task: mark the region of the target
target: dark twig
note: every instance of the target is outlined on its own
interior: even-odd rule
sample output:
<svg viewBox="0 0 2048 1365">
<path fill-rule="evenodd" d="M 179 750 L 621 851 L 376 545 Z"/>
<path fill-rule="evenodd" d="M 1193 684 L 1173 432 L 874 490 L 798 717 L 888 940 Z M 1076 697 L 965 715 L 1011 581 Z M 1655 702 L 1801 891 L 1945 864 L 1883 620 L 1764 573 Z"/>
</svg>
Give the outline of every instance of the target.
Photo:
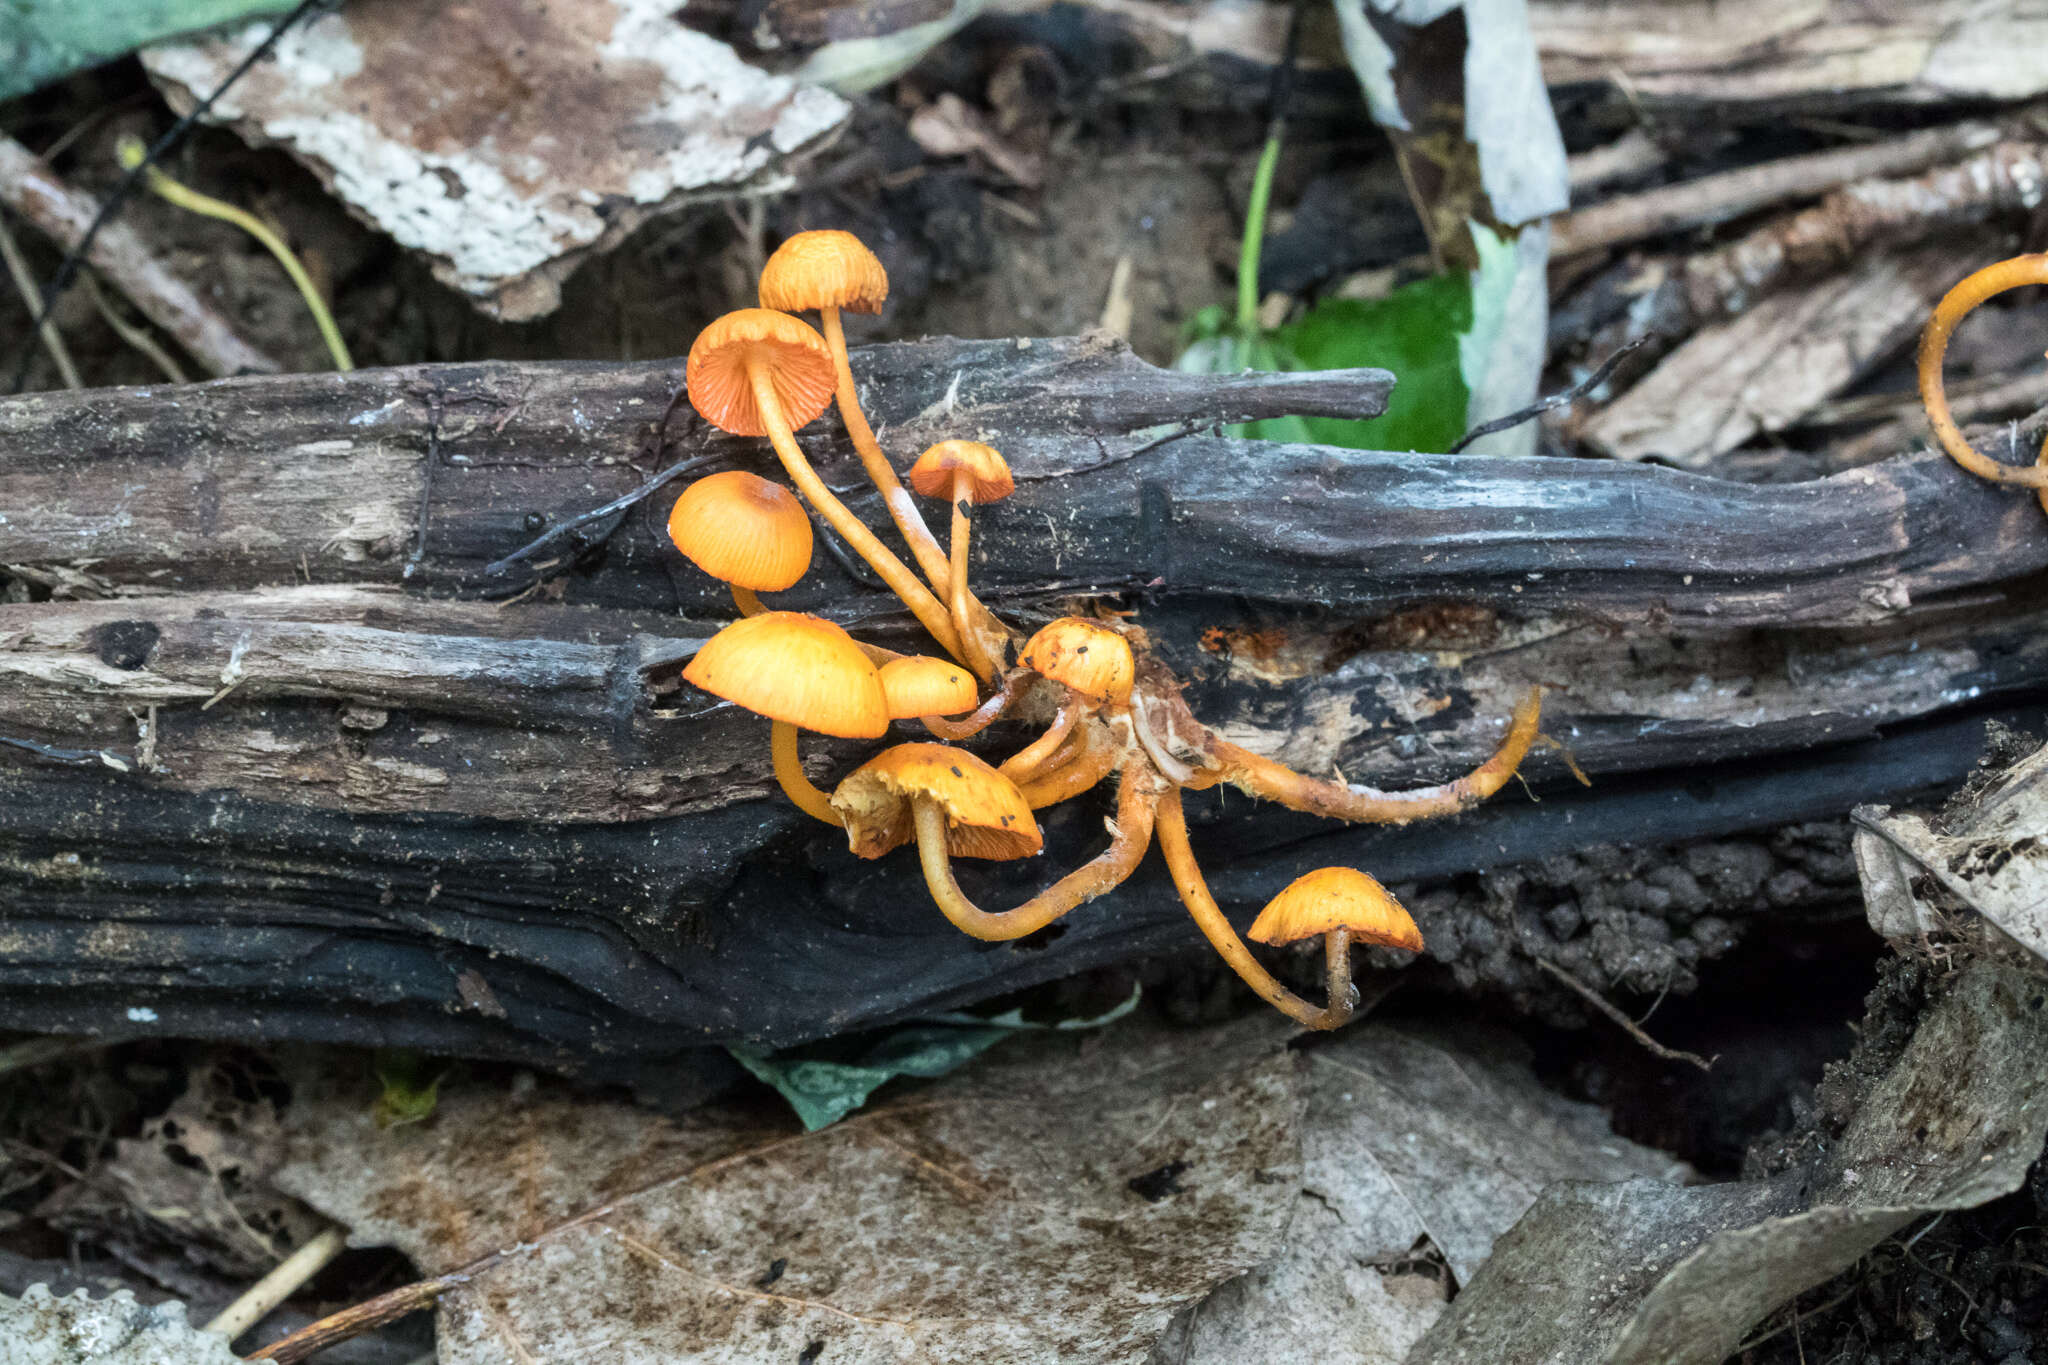
<svg viewBox="0 0 2048 1365">
<path fill-rule="evenodd" d="M 1669 1048 L 1653 1039 L 1622 1011 L 1595 991 L 1546 958 L 1535 955 L 1534 960 L 1538 966 L 1571 988 L 1596 1009 L 1625 1031 L 1645 1049 L 1662 1060 L 1684 1062 L 1710 1072 L 1714 1060 L 1690 1052 Z"/>
<path fill-rule="evenodd" d="M 84 766 L 102 764 L 126 771 L 130 766 L 128 760 L 104 750 L 80 749 L 69 749 L 46 745 L 34 741 L 8 736 L 0 736 L 0 744 L 20 749 L 55 762 Z"/>
<path fill-rule="evenodd" d="M 681 476 L 729 458 L 721 453 L 683 461 L 651 477 L 630 492 L 605 504 L 560 523 L 538 537 L 485 567 L 485 575 L 501 574 L 572 536 L 582 528 L 608 518 L 618 517 Z"/>
<path fill-rule="evenodd" d="M 35 342 L 59 299 L 75 279 L 97 235 L 136 188 L 144 175 L 180 144 L 196 122 L 208 113 L 216 101 L 271 52 L 290 29 L 313 12 L 327 7 L 334 0 L 304 0 L 281 19 L 259 45 L 210 92 L 150 145 L 141 161 L 129 171 L 105 199 L 78 242 L 69 249 L 52 278 L 42 289 L 41 303 L 21 345 L 9 385 L 9 393 L 21 393 L 34 355 Z"/>
<path fill-rule="evenodd" d="M 1515 427 L 1548 411 L 1576 400 L 1606 380 L 1625 357 L 1650 339 L 1646 334 L 1629 341 L 1614 352 L 1586 378 L 1559 393 L 1545 397 L 1518 411 L 1482 424 L 1469 430 L 1450 446 L 1446 454 L 1458 454 L 1472 442 L 1482 437 Z"/>
</svg>

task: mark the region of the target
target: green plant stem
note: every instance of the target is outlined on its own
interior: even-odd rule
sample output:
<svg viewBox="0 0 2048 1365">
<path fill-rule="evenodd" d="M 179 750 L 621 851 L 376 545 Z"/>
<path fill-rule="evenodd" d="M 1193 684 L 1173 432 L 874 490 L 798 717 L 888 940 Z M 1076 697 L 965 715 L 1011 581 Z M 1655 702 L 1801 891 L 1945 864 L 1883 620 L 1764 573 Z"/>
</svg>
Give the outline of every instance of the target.
<svg viewBox="0 0 2048 1365">
<path fill-rule="evenodd" d="M 1238 270 L 1237 327 L 1241 337 L 1248 341 L 1258 330 L 1258 278 L 1265 223 L 1269 207 L 1272 185 L 1282 144 L 1282 129 L 1277 119 L 1262 151 L 1252 184 Z"/>
</svg>

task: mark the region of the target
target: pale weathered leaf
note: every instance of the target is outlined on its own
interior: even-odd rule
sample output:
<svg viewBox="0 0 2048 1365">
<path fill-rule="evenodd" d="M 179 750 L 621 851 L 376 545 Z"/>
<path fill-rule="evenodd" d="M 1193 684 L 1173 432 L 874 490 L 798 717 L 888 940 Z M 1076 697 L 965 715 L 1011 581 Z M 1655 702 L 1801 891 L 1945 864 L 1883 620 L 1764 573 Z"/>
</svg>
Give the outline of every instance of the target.
<svg viewBox="0 0 2048 1365">
<path fill-rule="evenodd" d="M 1303 1178 L 1283 1251 L 1275 1261 L 1223 1287 L 1175 1323 L 1154 1355 L 1158 1365 L 1293 1365 L 1394 1365 L 1443 1310 L 1447 1283 L 1399 1268 L 1420 1242 L 1437 1247 L 1461 1282 L 1470 1279 L 1499 1237 L 1524 1213 L 1544 1186 L 1555 1181 L 1683 1180 L 1693 1174 L 1684 1163 L 1614 1136 L 1602 1111 L 1543 1088 L 1533 1071 L 1527 1046 L 1492 1029 L 1401 1023 L 1352 1028 L 1308 1049 L 1310 1098 L 1302 1132 Z"/>
<path fill-rule="evenodd" d="M 145 1307 L 125 1290 L 95 1301 L 82 1289 L 62 1298 L 53 1296 L 46 1285 L 31 1285 L 19 1300 L 0 1295 L 0 1360 L 7 1365 L 231 1365 L 238 1360 L 223 1338 L 197 1330 L 187 1320 L 184 1305 L 173 1301 Z"/>
<path fill-rule="evenodd" d="M 278 143 L 308 165 L 352 209 L 431 263 L 437 277 L 495 315 L 514 321 L 544 315 L 559 304 L 561 280 L 586 256 L 611 249 L 651 216 L 706 194 L 787 184 L 782 159 L 841 124 L 849 107 L 835 94 L 751 67 L 726 45 L 682 25 L 673 0 L 553 0 L 548 4 L 475 5 L 457 0 L 420 0 L 409 4 L 342 6 L 301 25 L 215 104 L 210 118 L 231 123 L 253 141 Z M 261 21 L 228 35 L 154 47 L 143 54 L 144 65 L 176 102 L 188 104 L 217 85 L 269 31 Z"/>
<path fill-rule="evenodd" d="M 1279 1048 L 1285 1022 L 1254 1019 L 1229 1029 L 1174 1032 L 1129 1023 L 1096 1035 L 1025 1034 L 966 1073 L 813 1134 L 713 1110 L 669 1120 L 619 1105 L 555 1094 L 449 1094 L 428 1123 L 378 1132 L 359 1098 L 294 1102 L 297 1157 L 278 1182 L 350 1227 L 355 1244 L 394 1244 L 433 1274 L 515 1247 L 442 1301 L 438 1338 L 443 1365 L 494 1365 L 506 1359 L 785 1364 L 804 1355 L 840 1363 L 1142 1361 L 1174 1312 L 1273 1255 L 1300 1183 L 1301 1063 Z"/>
<path fill-rule="evenodd" d="M 1579 1365 L 1715 1365 L 1772 1309 L 1846 1268 L 1884 1238 L 1922 1214 L 1976 1206 L 2019 1187 L 2048 1134 L 2048 983 L 2000 961 L 1977 960 L 1958 972 L 1923 1017 L 1899 1061 L 1872 1087 L 1843 1137 L 1815 1167 L 1763 1181 L 1680 1189 L 1656 1182 L 1553 1186 L 1496 1246 L 1493 1257 L 1417 1346 L 1411 1365 L 1516 1365 L 1566 1361 Z"/>
</svg>

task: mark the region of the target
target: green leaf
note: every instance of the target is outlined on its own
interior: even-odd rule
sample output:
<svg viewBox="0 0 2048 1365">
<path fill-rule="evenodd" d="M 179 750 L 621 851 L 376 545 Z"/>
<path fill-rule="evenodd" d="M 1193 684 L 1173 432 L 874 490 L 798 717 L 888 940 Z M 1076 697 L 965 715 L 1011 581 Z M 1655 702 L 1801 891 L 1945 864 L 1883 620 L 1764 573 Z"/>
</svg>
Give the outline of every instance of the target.
<svg viewBox="0 0 2048 1365">
<path fill-rule="evenodd" d="M 291 8 L 291 0 L 0 0 L 0 100 L 27 93 L 70 72 L 120 57 L 151 43 L 253 16 L 282 13 Z"/>
<path fill-rule="evenodd" d="M 447 1074 L 446 1070 L 432 1070 L 430 1061 L 423 1054 L 407 1049 L 386 1049 L 376 1052 L 373 1065 L 383 1090 L 372 1108 L 372 1120 L 380 1130 L 422 1122 L 432 1116 L 438 1104 L 438 1088 Z"/>
<path fill-rule="evenodd" d="M 895 1031 L 849 1059 L 837 1060 L 737 1046 L 727 1049 L 747 1070 L 782 1094 L 809 1131 L 820 1130 L 862 1106 L 876 1089 L 897 1077 L 935 1078 L 949 1073 L 1016 1032 L 1012 1027 L 914 1026 Z"/>
</svg>

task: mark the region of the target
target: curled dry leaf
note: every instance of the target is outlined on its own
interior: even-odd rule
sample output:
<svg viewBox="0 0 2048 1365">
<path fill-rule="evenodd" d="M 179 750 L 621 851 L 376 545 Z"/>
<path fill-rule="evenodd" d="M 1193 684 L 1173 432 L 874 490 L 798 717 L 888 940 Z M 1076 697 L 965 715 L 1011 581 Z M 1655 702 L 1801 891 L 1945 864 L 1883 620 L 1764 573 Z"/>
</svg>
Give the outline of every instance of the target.
<svg viewBox="0 0 2048 1365">
<path fill-rule="evenodd" d="M 1129 1025 L 1088 1037 L 1023 1036 L 971 1073 L 812 1134 L 708 1110 L 678 1120 L 566 1095 L 455 1094 L 423 1125 L 377 1132 L 358 1097 L 295 1103 L 296 1158 L 278 1182 L 352 1228 L 353 1243 L 397 1245 L 426 1273 L 446 1272 L 499 1249 L 517 1249 L 442 1300 L 438 1339 L 443 1365 L 493 1365 L 505 1359 L 782 1364 L 806 1355 L 841 1362 L 1141 1362 L 1175 1311 L 1271 1256 L 1300 1180 L 1301 1077 L 1297 1060 L 1277 1047 L 1286 1030 L 1261 1018 L 1231 1029 L 1171 1033 Z"/>
<path fill-rule="evenodd" d="M 1602 1111 L 1545 1089 L 1534 1074 L 1527 1046 L 1504 1032 L 1474 1028 L 1378 1023 L 1345 1031 L 1309 1051 L 1308 1102 L 1302 1130 L 1303 1173 L 1286 1244 L 1277 1260 L 1223 1287 L 1177 1321 L 1154 1353 L 1156 1365 L 1396 1365 L 1444 1309 L 1449 1283 L 1420 1264 L 1417 1246 L 1437 1248 L 1458 1283 L 1468 1283 L 1501 1236 L 1554 1181 L 1686 1180 L 1692 1173 L 1682 1162 L 1614 1136 Z"/>
<path fill-rule="evenodd" d="M 280 144 L 308 165 L 352 210 L 431 262 L 437 277 L 495 316 L 519 321 L 547 314 L 560 302 L 560 283 L 587 255 L 611 249 L 647 219 L 692 197 L 746 185 L 770 190 L 783 158 L 839 126 L 848 111 L 837 95 L 755 69 L 725 45 L 682 26 L 670 0 L 556 0 L 546 5 L 477 5 L 454 0 L 421 0 L 411 4 L 351 5 L 304 23 L 216 102 L 211 118 L 231 123 L 250 140 Z M 269 32 L 260 21 L 230 34 L 157 47 L 142 54 L 149 72 L 181 107 L 214 88 Z"/>
<path fill-rule="evenodd" d="M 1979 1205 L 2019 1187 L 2048 1134 L 2048 1073 L 2038 1061 L 2048 1050 L 2048 982 L 2006 964 L 1979 959 L 1957 973 L 1925 1014 L 1900 1059 L 1868 1091 L 1856 1118 L 1814 1165 L 1767 1180 L 1680 1189 L 1658 1182 L 1554 1185 L 1496 1246 L 1493 1257 L 1411 1354 L 1412 1365 L 1529 1365 L 1557 1360 L 1607 1365 L 1716 1365 L 1773 1309 L 1851 1265 L 1875 1245 L 1923 1214 Z"/>
</svg>

